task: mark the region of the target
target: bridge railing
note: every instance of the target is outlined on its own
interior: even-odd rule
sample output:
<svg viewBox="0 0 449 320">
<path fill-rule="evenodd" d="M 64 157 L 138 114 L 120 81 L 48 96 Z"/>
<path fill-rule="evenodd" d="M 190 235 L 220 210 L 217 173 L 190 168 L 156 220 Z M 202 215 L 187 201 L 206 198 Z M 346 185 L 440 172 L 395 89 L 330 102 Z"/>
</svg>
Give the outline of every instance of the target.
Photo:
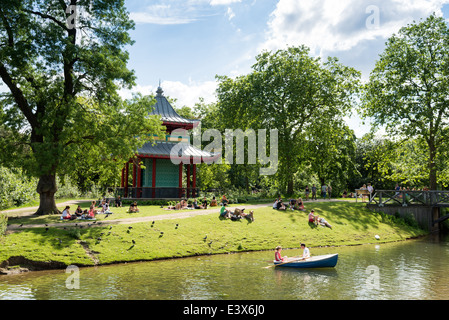
<svg viewBox="0 0 449 320">
<path fill-rule="evenodd" d="M 361 195 L 365 195 L 369 204 L 376 204 L 380 207 L 387 205 L 400 205 L 404 206 L 413 205 L 419 205 L 435 207 L 449 207 L 449 191 L 429 190 L 424 191 L 422 190 L 413 191 L 407 190 L 376 190 L 371 194 L 366 190 L 356 189 L 356 194 Z"/>
</svg>

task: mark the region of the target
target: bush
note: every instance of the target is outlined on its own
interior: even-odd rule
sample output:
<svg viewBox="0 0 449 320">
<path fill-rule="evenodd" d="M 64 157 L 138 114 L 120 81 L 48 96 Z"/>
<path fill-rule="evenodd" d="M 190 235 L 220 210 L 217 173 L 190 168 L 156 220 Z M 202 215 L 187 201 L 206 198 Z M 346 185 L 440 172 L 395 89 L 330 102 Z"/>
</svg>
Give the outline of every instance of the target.
<svg viewBox="0 0 449 320">
<path fill-rule="evenodd" d="M 7 226 L 8 219 L 6 215 L 1 213 L 0 214 L 0 237 L 4 235 L 5 235 Z"/>
</svg>

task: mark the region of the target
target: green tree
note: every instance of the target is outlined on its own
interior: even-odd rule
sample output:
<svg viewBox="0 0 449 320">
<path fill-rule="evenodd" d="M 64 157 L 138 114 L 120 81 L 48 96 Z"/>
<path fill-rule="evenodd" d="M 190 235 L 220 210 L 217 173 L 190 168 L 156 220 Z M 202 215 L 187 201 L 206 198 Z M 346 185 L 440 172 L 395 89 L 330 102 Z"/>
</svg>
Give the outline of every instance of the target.
<svg viewBox="0 0 449 320">
<path fill-rule="evenodd" d="M 287 187 L 287 194 L 293 194 L 293 175 L 297 171 L 307 155 L 305 142 L 313 124 L 321 117 L 326 114 L 341 118 L 343 113 L 353 102 L 353 94 L 359 80 L 360 75 L 356 70 L 340 65 L 336 59 L 329 59 L 323 63 L 320 58 L 314 58 L 309 55 L 309 49 L 304 46 L 299 46 L 273 52 L 264 52 L 256 57 L 257 62 L 253 67 L 253 71 L 249 74 L 232 79 L 224 76 L 218 77 L 219 83 L 217 93 L 220 118 L 228 128 L 251 128 L 255 130 L 260 129 L 278 129 L 278 148 L 279 168 L 275 178 L 282 185 Z"/>
<path fill-rule="evenodd" d="M 8 166 L 22 167 L 28 175 L 39 177 L 37 191 L 40 196 L 40 206 L 36 214 L 57 213 L 54 196 L 57 190 L 56 174 L 63 175 L 83 165 L 103 167 L 105 176 L 118 168 L 135 153 L 136 148 L 150 138 L 152 133 L 159 133 L 160 120 L 141 116 L 147 114 L 152 103 L 151 99 L 138 96 L 129 101 L 122 101 L 117 93 L 120 88 L 133 86 L 135 78 L 133 71 L 127 69 L 128 54 L 124 47 L 133 43 L 127 32 L 135 26 L 129 18 L 123 0 L 100 1 L 80 0 L 61 1 L 57 0 L 2 0 L 0 11 L 0 79 L 9 91 L 0 95 L 0 140 L 0 161 Z"/>
<path fill-rule="evenodd" d="M 404 27 L 389 39 L 384 50 L 371 73 L 369 82 L 365 87 L 361 112 L 363 117 L 372 117 L 376 126 L 384 126 L 392 138 L 399 139 L 421 139 L 425 142 L 427 151 L 425 157 L 428 169 L 428 182 L 431 189 L 437 189 L 438 173 L 444 168 L 438 168 L 438 164 L 442 162 L 441 158 L 445 152 L 444 146 L 449 137 L 449 101 L 446 96 L 449 85 L 449 29 L 445 19 L 432 15 L 425 20 Z"/>
</svg>

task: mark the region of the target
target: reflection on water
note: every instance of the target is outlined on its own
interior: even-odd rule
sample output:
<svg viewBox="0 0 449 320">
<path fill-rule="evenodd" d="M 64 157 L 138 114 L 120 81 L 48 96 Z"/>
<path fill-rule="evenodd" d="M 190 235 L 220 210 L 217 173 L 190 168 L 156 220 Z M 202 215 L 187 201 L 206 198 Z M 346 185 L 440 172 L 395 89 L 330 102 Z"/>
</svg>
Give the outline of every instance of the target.
<svg viewBox="0 0 449 320">
<path fill-rule="evenodd" d="M 67 289 L 66 281 L 69 276 L 64 270 L 35 272 L 13 276 L 0 276 L 0 299 L 36 299 L 40 300 L 77 299 L 131 299 L 222 300 L 251 300 L 342 299 L 346 300 L 367 299 L 449 299 L 449 292 L 447 271 L 449 267 L 449 243 L 447 239 L 428 238 L 391 244 L 376 244 L 350 247 L 328 248 L 312 248 L 312 255 L 339 253 L 339 260 L 336 268 L 316 269 L 264 268 L 273 257 L 275 252 L 262 252 L 196 257 L 181 259 L 114 265 L 79 269 L 80 289 Z M 284 250 L 283 254 L 295 256 L 300 254 L 300 250 Z"/>
</svg>

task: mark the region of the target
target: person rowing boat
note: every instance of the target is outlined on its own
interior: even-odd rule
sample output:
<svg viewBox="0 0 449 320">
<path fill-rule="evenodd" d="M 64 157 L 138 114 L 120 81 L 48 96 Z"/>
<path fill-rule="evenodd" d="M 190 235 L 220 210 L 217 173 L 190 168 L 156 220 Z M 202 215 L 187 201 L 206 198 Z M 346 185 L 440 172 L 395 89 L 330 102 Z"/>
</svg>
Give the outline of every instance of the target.
<svg viewBox="0 0 449 320">
<path fill-rule="evenodd" d="M 309 258 L 310 258 L 310 252 L 309 247 L 308 249 L 304 243 L 301 243 L 300 247 L 301 247 L 302 250 L 303 248 L 303 253 L 300 260 L 305 260 Z"/>
</svg>

